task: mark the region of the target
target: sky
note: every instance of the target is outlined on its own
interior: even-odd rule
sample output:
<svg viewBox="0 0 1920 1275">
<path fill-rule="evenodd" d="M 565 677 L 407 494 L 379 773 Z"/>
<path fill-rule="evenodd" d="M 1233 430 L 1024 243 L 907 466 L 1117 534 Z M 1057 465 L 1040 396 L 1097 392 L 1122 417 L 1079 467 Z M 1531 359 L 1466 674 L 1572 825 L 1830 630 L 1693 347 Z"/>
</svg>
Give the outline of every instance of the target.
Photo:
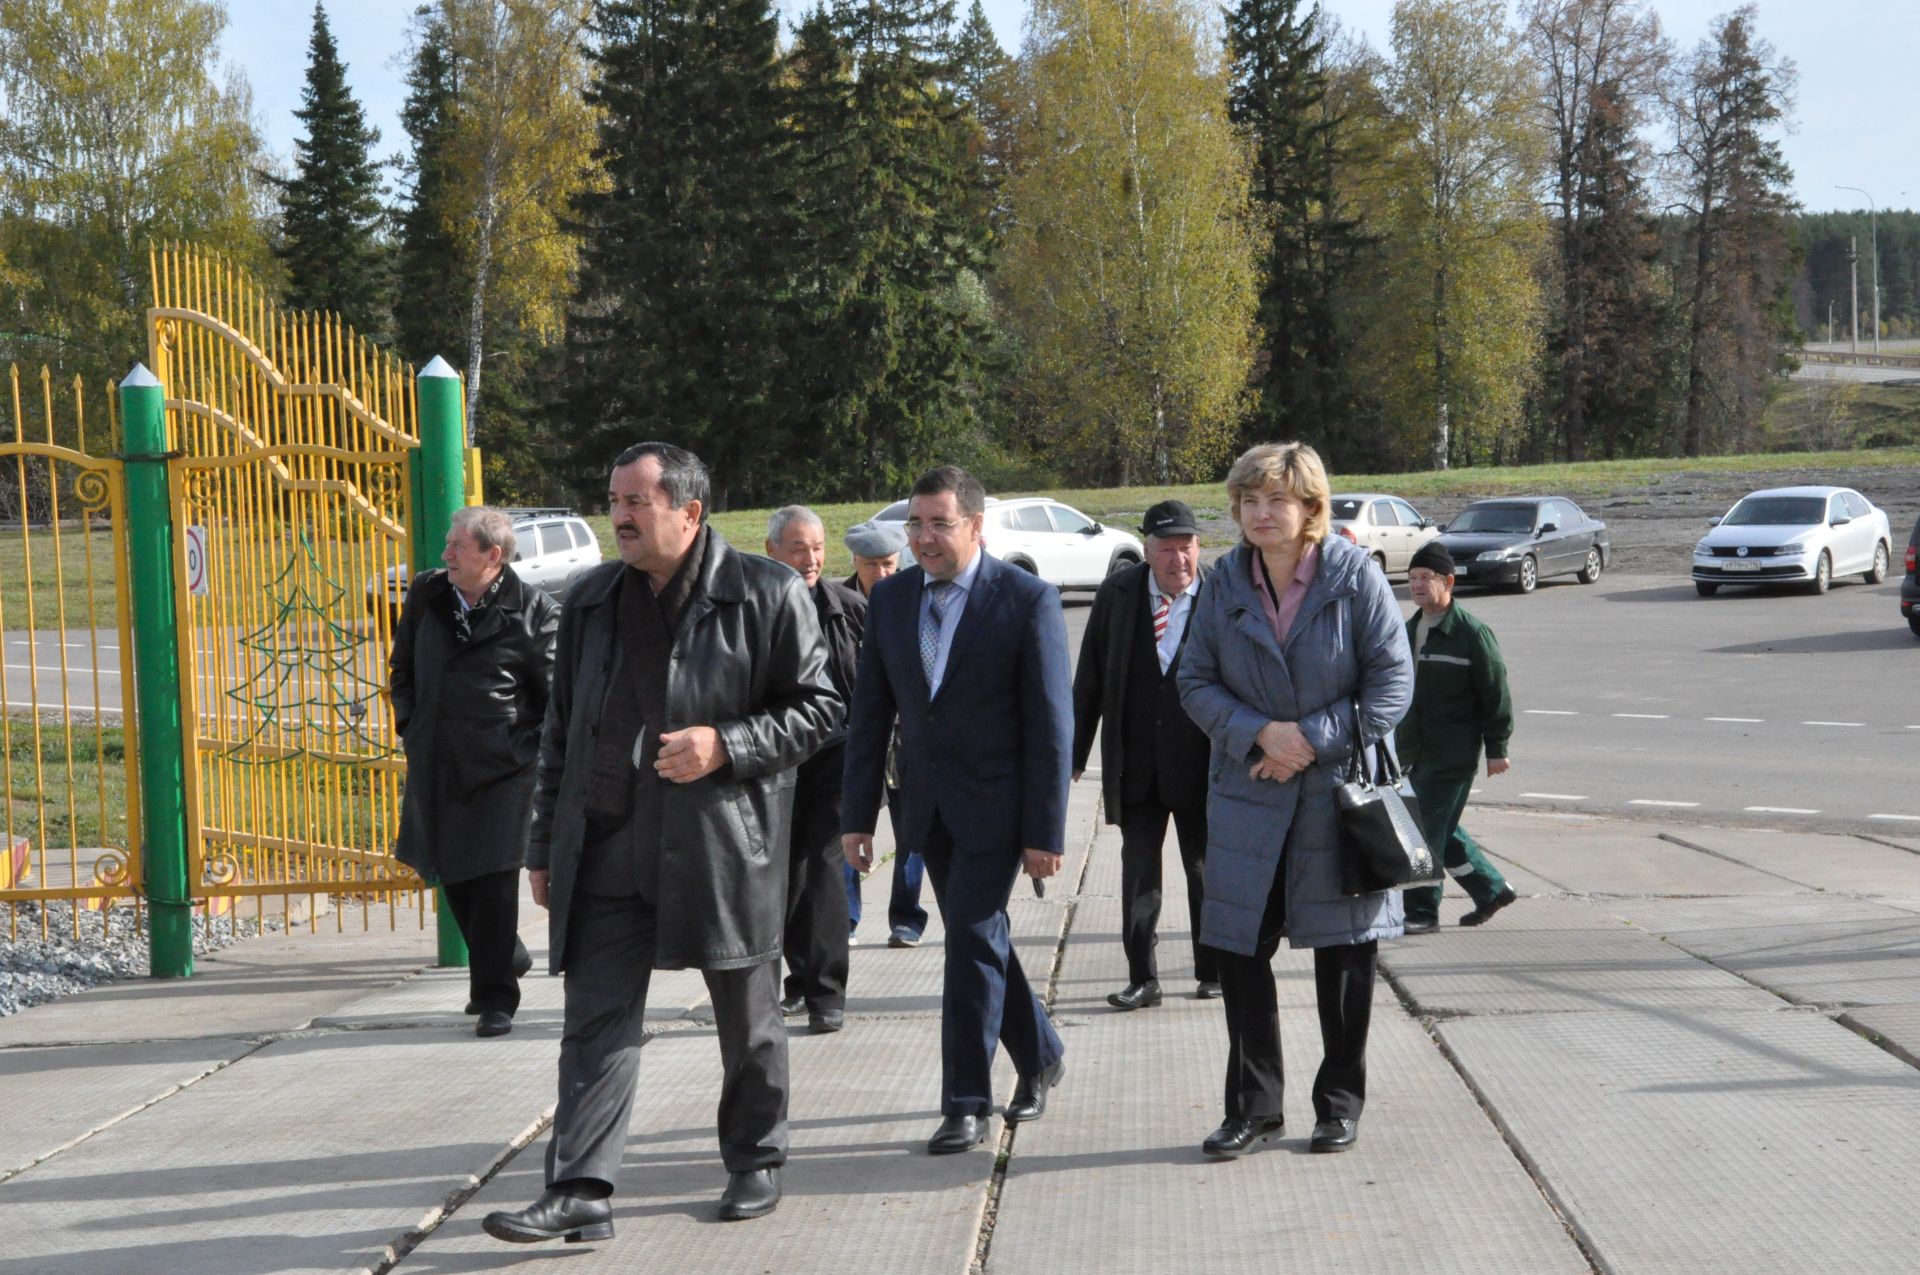
<svg viewBox="0 0 1920 1275">
<path fill-rule="evenodd" d="M 1794 172 L 1796 196 L 1807 211 L 1864 208 L 1867 201 L 1839 186 L 1863 187 L 1882 209 L 1920 207 L 1920 146 L 1914 146 L 1910 129 L 1911 52 L 1917 27 L 1915 0 L 1759 0 L 1759 32 L 1799 66 L 1796 131 L 1782 139 L 1786 157 Z M 230 21 L 223 43 L 223 56 L 246 73 L 270 146 L 283 161 L 291 158 L 311 24 L 311 7 L 303 0 L 227 0 Z M 380 156 L 397 154 L 407 142 L 398 117 L 404 97 L 405 19 L 415 5 L 409 0 L 326 0 L 327 10 L 354 91 L 381 134 Z M 1668 35 L 1685 52 L 1703 39 L 1714 17 L 1734 7 L 1733 0 L 1653 0 Z M 1383 50 L 1387 47 L 1392 0 L 1324 0 L 1327 12 Z M 1004 48 L 1018 49 L 1028 0 L 984 0 L 984 7 Z M 812 0 L 781 0 L 790 17 Z"/>
</svg>

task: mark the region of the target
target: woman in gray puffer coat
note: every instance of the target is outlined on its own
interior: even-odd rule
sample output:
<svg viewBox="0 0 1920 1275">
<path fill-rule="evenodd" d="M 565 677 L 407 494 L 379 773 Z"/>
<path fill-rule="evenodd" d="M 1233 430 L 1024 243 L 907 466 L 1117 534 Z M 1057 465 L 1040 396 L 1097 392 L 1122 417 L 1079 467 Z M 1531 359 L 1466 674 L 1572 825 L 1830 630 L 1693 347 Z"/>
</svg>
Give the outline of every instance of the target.
<svg viewBox="0 0 1920 1275">
<path fill-rule="evenodd" d="M 1312 948 L 1324 1058 L 1313 1087 L 1313 1152 L 1351 1148 L 1365 1095 L 1365 1053 L 1378 940 L 1401 935 L 1404 914 L 1397 890 L 1351 897 L 1340 893 L 1336 789 L 1356 745 L 1389 737 L 1411 702 L 1413 675 L 1401 613 L 1385 578 L 1365 551 L 1328 531 L 1330 490 L 1322 462 L 1311 447 L 1290 443 L 1256 446 L 1236 460 L 1227 479 L 1231 512 L 1244 537 L 1207 578 L 1185 639 L 1177 681 L 1184 708 L 1212 740 L 1202 941 L 1219 950 L 1229 1042 L 1224 1124 L 1202 1144 L 1209 1156 L 1234 1157 L 1281 1134 L 1282 1067 L 1273 958 L 1283 934 L 1294 948 Z"/>
</svg>

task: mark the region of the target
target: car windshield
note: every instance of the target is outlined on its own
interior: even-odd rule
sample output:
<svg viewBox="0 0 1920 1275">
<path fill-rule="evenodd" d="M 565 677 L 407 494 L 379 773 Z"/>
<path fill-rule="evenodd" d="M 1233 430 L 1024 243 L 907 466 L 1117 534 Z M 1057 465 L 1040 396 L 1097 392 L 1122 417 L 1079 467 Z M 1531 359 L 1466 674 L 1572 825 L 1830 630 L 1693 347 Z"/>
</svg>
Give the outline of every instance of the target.
<svg viewBox="0 0 1920 1275">
<path fill-rule="evenodd" d="M 1819 524 L 1825 520 L 1826 499 L 1819 497 L 1754 496 L 1741 500 L 1722 522 L 1727 526 L 1805 526 Z"/>
<path fill-rule="evenodd" d="M 1448 527 L 1449 532 L 1471 532 L 1505 534 L 1525 534 L 1534 528 L 1534 507 L 1522 505 L 1486 505 L 1468 507 Z"/>
<path fill-rule="evenodd" d="M 1338 521 L 1351 521 L 1360 517 L 1364 501 L 1350 497 L 1334 496 L 1330 503 L 1332 519 Z"/>
</svg>

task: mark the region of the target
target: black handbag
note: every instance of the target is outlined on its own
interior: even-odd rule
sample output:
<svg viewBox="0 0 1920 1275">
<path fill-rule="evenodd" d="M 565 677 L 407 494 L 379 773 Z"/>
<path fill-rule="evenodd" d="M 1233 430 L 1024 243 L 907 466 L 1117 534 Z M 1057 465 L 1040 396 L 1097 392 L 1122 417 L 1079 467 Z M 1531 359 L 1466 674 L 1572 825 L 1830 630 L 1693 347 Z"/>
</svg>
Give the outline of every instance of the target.
<svg viewBox="0 0 1920 1275">
<path fill-rule="evenodd" d="M 1336 790 L 1340 844 L 1341 893 L 1350 897 L 1440 881 L 1443 869 L 1421 828 L 1416 794 L 1382 739 L 1372 745 L 1373 766 L 1366 764 L 1369 750 L 1363 743 L 1350 758 L 1345 779 Z"/>
</svg>

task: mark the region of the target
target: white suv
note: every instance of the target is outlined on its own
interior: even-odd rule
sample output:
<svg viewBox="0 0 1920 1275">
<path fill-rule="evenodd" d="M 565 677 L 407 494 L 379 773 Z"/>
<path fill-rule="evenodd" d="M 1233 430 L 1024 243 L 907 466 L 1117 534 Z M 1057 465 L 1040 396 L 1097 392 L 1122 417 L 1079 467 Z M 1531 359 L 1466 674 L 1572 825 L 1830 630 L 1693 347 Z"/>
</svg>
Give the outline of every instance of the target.
<svg viewBox="0 0 1920 1275">
<path fill-rule="evenodd" d="M 1141 539 L 1123 530 L 1107 527 L 1065 504 L 1043 497 L 1005 499 L 988 498 L 983 522 L 986 551 L 1060 588 L 1096 588 L 1111 572 L 1145 561 Z M 874 515 L 873 521 L 905 522 L 908 502 L 898 500 Z"/>
</svg>

